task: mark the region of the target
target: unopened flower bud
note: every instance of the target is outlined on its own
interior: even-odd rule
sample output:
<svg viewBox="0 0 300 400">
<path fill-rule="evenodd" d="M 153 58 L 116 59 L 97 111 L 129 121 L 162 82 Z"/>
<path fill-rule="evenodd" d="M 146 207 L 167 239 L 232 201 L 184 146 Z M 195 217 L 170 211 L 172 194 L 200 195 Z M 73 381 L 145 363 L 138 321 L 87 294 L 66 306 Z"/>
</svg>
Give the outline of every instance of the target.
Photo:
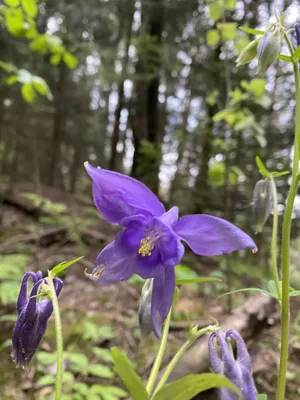
<svg viewBox="0 0 300 400">
<path fill-rule="evenodd" d="M 295 30 L 294 31 L 291 35 L 293 40 L 293 46 L 295 50 L 299 45 L 300 47 L 300 23 L 298 22 L 297 22 L 294 27 Z"/>
<path fill-rule="evenodd" d="M 261 232 L 269 216 L 273 209 L 273 205 L 272 184 L 269 179 L 262 179 L 257 182 L 254 188 L 253 195 L 253 204 L 252 202 L 254 221 L 255 219 L 256 233 Z"/>
<path fill-rule="evenodd" d="M 249 43 L 242 51 L 239 56 L 236 60 L 236 66 L 238 67 L 242 65 L 246 64 L 252 61 L 257 55 L 257 49 L 260 38 L 257 38 Z"/>
<path fill-rule="evenodd" d="M 252 375 L 251 360 L 246 345 L 241 336 L 236 330 L 231 329 L 225 334 L 220 330 L 210 336 L 208 344 L 210 362 L 212 370 L 216 373 L 221 374 L 228 378 L 233 384 L 239 388 L 242 393 L 243 400 L 256 400 L 256 390 Z M 219 389 L 220 400 L 240 400 L 240 396 L 223 387 Z M 230 340 L 235 343 L 236 351 L 236 357 L 233 357 L 231 345 L 227 342 Z M 216 338 L 218 343 L 214 342 Z"/>
<path fill-rule="evenodd" d="M 278 24 L 274 24 L 267 30 L 261 39 L 259 43 L 257 48 L 258 58 L 258 73 L 264 75 L 268 69 L 275 61 L 280 51 L 281 46 L 283 38 L 283 30 Z"/>
<path fill-rule="evenodd" d="M 138 312 L 139 322 L 140 327 L 142 334 L 147 335 L 151 333 L 153 329 L 152 324 L 151 307 L 152 291 L 153 283 L 153 279 L 147 279 L 144 285 L 142 290 L 140 304 Z"/>
</svg>

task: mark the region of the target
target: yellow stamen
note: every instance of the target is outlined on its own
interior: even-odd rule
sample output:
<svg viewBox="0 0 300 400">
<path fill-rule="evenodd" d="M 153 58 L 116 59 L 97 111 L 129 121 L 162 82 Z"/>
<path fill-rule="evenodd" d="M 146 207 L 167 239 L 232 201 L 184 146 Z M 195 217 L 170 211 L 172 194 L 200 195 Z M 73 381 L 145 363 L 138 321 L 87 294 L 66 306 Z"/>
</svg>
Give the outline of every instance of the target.
<svg viewBox="0 0 300 400">
<path fill-rule="evenodd" d="M 151 251 L 154 247 L 154 244 L 150 242 L 150 236 L 146 236 L 148 237 L 141 239 L 139 248 L 137 253 L 144 257 L 146 256 L 150 256 L 151 255 Z"/>
</svg>

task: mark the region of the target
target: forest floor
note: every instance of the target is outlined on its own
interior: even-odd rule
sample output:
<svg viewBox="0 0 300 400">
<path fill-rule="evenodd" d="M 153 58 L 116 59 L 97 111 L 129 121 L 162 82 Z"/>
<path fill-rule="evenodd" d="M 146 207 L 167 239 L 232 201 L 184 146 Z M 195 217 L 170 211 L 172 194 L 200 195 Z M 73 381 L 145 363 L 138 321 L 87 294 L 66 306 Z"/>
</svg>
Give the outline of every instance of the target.
<svg viewBox="0 0 300 400">
<path fill-rule="evenodd" d="M 74 197 L 57 189 L 42 187 L 42 199 L 35 195 L 35 187 L 28 183 L 21 183 L 8 192 L 4 186 L 0 188 L 3 201 L 0 214 L 0 255 L 27 254 L 31 257 L 27 270 L 42 270 L 44 273 L 58 263 L 84 255 L 84 258 L 69 268 L 68 272 L 64 278 L 64 287 L 59 300 L 62 312 L 65 348 L 70 352 L 80 351 L 92 358 L 89 353 L 91 345 L 107 349 L 114 345 L 125 351 L 141 375 L 145 380 L 150 371 L 158 344 L 154 337 L 141 337 L 138 325 L 137 313 L 141 289 L 141 283 L 137 280 L 106 286 L 100 286 L 86 278 L 84 272 L 86 268 L 90 271 L 96 257 L 105 244 L 113 239 L 116 229 L 103 221 L 95 210 L 90 199 Z M 44 353 L 54 351 L 55 347 L 53 325 L 53 318 L 51 318 L 48 331 L 40 346 L 42 355 L 33 360 L 32 367 L 27 370 L 16 369 L 10 356 L 11 346 L 2 345 L 10 337 L 13 323 L 4 319 L 1 323 L 0 342 L 0 398 L 7 400 L 14 399 L 18 400 L 45 399 L 54 387 L 49 384 L 37 384 L 37 379 L 46 371 L 50 374 L 51 365 L 42 364 Z M 176 304 L 168 342 L 165 360 L 169 359 L 186 339 L 188 326 L 185 315 L 187 309 L 193 322 L 203 325 L 211 323 L 210 315 L 217 319 L 226 313 L 226 301 L 217 301 L 212 282 L 212 291 L 204 291 L 201 286 L 195 287 L 185 286 L 181 287 L 179 300 Z M 268 400 L 273 400 L 276 386 L 276 376 L 279 359 L 279 345 L 280 329 L 277 310 L 270 318 L 268 327 L 262 327 L 258 335 L 249 338 L 247 343 L 253 362 L 253 370 L 259 392 L 268 393 Z M 300 322 L 296 320 L 300 303 L 295 297 L 292 301 L 292 319 L 291 350 L 288 375 L 288 387 L 287 400 L 294 400 L 300 397 Z M 211 265 L 197 261 L 188 252 L 185 261 L 191 264 L 202 277 L 210 274 Z M 72 372 L 78 381 L 90 384 L 105 381 L 100 377 L 87 375 L 81 376 L 79 371 L 73 368 Z M 0 305 L 0 316 L 15 314 L 15 304 Z M 201 394 L 201 399 L 213 399 L 215 395 L 210 394 L 205 397 Z M 241 304 L 246 297 L 239 295 L 238 300 Z M 249 280 L 244 276 L 244 286 L 249 285 Z M 118 382 L 117 378 L 110 378 L 110 383 Z M 100 332 L 97 327 L 106 328 Z M 24 196 L 25 192 L 32 194 Z"/>
</svg>

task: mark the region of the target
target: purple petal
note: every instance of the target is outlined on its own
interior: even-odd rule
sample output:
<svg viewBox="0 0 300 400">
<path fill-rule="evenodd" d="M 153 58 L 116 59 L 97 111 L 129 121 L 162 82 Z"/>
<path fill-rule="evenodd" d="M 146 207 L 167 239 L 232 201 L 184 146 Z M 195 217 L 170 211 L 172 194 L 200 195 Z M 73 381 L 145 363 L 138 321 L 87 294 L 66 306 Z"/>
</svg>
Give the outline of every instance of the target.
<svg viewBox="0 0 300 400">
<path fill-rule="evenodd" d="M 17 306 L 18 314 L 20 314 L 22 310 L 26 307 L 27 303 L 28 303 L 27 290 L 28 279 L 32 277 L 33 283 L 36 283 L 40 274 L 36 274 L 33 272 L 27 272 L 24 276 L 22 281 L 20 290 L 17 302 Z"/>
<path fill-rule="evenodd" d="M 178 234 L 180 238 L 186 242 L 193 251 L 197 254 L 205 256 L 214 256 L 248 248 L 256 249 L 256 246 L 251 237 L 229 222 L 223 219 L 212 216 L 201 214 L 195 214 L 181 217 L 173 229 Z"/>
<path fill-rule="evenodd" d="M 102 214 L 105 219 L 109 222 L 118 224 L 123 218 L 137 214 L 143 214 L 157 216 L 162 215 L 165 211 L 164 207 L 155 194 L 142 183 L 128 176 L 115 172 L 103 169 L 94 168 L 85 162 L 85 167 L 93 182 L 93 194 L 95 205 Z"/>
<path fill-rule="evenodd" d="M 231 329 L 227 331 L 226 335 L 226 339 L 234 339 L 236 343 L 237 355 L 237 361 L 247 369 L 251 372 L 251 359 L 246 345 L 240 334 L 235 330 Z"/>
<path fill-rule="evenodd" d="M 178 220 L 178 218 L 179 210 L 177 206 L 175 206 L 158 218 L 165 224 L 172 227 Z"/>
<path fill-rule="evenodd" d="M 87 276 L 91 279 L 102 284 L 107 284 L 115 282 L 127 280 L 135 273 L 136 257 L 136 251 L 130 255 L 122 250 L 122 247 L 115 244 L 115 241 L 113 241 L 103 249 L 96 259 L 94 268 L 92 274 Z"/>
<path fill-rule="evenodd" d="M 175 287 L 175 269 L 171 267 L 166 268 L 162 268 L 160 276 L 154 278 L 153 285 L 152 296 L 151 309 L 151 313 L 153 328 L 154 332 L 157 337 L 161 337 L 162 327 L 163 323 L 166 317 L 170 310 L 172 303 Z"/>
<path fill-rule="evenodd" d="M 151 252 L 151 256 L 145 256 L 137 255 L 135 272 L 143 278 L 146 279 L 152 278 L 161 274 L 161 270 L 162 266 L 160 254 L 158 247 L 154 247 Z"/>
</svg>

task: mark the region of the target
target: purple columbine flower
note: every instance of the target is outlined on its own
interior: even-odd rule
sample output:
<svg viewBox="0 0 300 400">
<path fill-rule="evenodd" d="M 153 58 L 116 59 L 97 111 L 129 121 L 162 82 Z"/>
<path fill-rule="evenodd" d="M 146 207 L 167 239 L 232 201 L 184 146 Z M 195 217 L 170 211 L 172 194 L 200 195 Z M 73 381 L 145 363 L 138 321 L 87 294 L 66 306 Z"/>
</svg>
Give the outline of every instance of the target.
<svg viewBox="0 0 300 400">
<path fill-rule="evenodd" d="M 114 282 L 127 280 L 135 273 L 145 279 L 153 278 L 153 284 L 151 302 L 151 314 L 154 333 L 158 338 L 161 334 L 162 325 L 170 309 L 175 288 L 175 267 L 183 257 L 184 247 L 181 241 L 185 241 L 194 253 L 205 256 L 213 256 L 247 248 L 256 248 L 255 243 L 248 235 L 227 221 L 216 217 L 202 214 L 184 216 L 178 220 L 178 207 L 172 207 L 167 213 L 163 205 L 150 189 L 140 182 L 123 174 L 93 167 L 85 162 L 85 167 L 93 182 L 93 196 L 96 207 L 102 214 L 105 220 L 113 224 L 118 224 L 125 229 L 117 233 L 115 240 L 106 246 L 98 256 L 95 262 L 94 268 L 89 277 L 99 283 L 108 284 Z"/>
<path fill-rule="evenodd" d="M 256 400 L 256 395 L 257 393 L 252 375 L 251 364 L 251 360 L 246 345 L 241 336 L 236 330 L 230 329 L 225 334 L 220 330 L 210 336 L 208 345 L 211 367 L 214 372 L 226 376 L 233 384 L 239 388 L 243 395 L 243 400 Z M 228 389 L 219 388 L 220 400 L 240 400 L 239 396 Z M 227 341 L 233 339 L 236 344 L 236 358 L 234 358 L 232 350 Z M 216 337 L 220 347 L 220 354 L 215 342 Z"/>
<path fill-rule="evenodd" d="M 34 272 L 27 272 L 23 278 L 17 303 L 18 317 L 13 330 L 13 339 L 12 337 L 13 347 L 12 356 L 15 362 L 23 367 L 27 366 L 31 360 L 46 330 L 48 320 L 52 314 L 53 308 L 51 300 L 47 297 L 39 302 L 37 297 L 40 285 L 47 280 L 42 278 L 42 274 L 40 271 L 35 274 Z M 64 283 L 58 278 L 54 278 L 54 284 L 57 296 L 58 296 Z M 34 285 L 29 296 L 27 294 L 27 286 L 29 277 L 32 279 Z"/>
</svg>

